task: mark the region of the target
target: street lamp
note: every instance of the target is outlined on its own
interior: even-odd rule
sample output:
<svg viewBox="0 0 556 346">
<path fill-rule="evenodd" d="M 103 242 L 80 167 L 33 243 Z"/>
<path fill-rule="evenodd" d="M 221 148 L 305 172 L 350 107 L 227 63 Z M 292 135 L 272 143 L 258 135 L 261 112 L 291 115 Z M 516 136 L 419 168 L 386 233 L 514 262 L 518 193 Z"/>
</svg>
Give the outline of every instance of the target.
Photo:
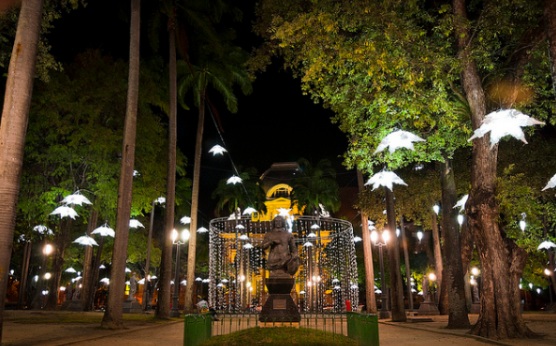
<svg viewBox="0 0 556 346">
<path fill-rule="evenodd" d="M 388 300 L 388 293 L 385 282 L 385 274 L 383 260 L 383 252 L 382 247 L 387 245 L 387 243 L 390 239 L 390 235 L 388 230 L 383 230 L 381 235 L 382 241 L 379 241 L 379 234 L 375 231 L 371 232 L 371 239 L 374 244 L 379 247 L 379 255 L 381 275 L 381 301 L 381 309 L 379 314 L 379 318 L 383 319 L 390 318 L 390 313 L 387 308 Z"/>
<path fill-rule="evenodd" d="M 176 262 L 175 271 L 174 286 L 174 290 L 172 298 L 172 307 L 170 313 L 170 317 L 179 317 L 180 313 L 178 309 L 179 299 L 179 290 L 180 286 L 179 281 L 179 262 L 180 258 L 179 255 L 180 245 L 184 244 L 188 241 L 190 234 L 189 230 L 185 229 L 181 232 L 181 236 L 180 238 L 177 230 L 173 229 L 172 232 L 172 241 L 176 246 Z"/>
<path fill-rule="evenodd" d="M 44 248 L 43 249 L 43 260 L 41 270 L 41 276 L 40 274 L 38 278 L 37 291 L 37 295 L 36 293 L 34 308 L 37 309 L 42 307 L 41 300 L 41 290 L 45 280 L 47 280 L 46 275 L 47 274 L 46 270 L 48 257 L 53 251 L 53 246 L 49 244 L 45 244 Z M 45 290 L 47 293 L 48 295 L 48 290 Z"/>
<path fill-rule="evenodd" d="M 553 274 L 553 272 L 547 268 L 544 269 L 544 274 L 548 277 L 549 281 L 548 290 L 549 291 L 550 303 L 551 307 L 553 304 L 553 299 L 552 292 L 553 288 L 551 286 L 552 284 L 551 277 Z"/>
</svg>

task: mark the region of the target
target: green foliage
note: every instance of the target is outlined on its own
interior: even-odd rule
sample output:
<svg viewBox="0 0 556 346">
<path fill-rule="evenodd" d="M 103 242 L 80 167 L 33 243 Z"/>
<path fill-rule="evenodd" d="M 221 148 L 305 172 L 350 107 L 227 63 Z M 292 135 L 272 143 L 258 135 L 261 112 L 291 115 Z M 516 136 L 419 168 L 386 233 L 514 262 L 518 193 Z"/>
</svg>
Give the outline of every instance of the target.
<svg viewBox="0 0 556 346">
<path fill-rule="evenodd" d="M 265 193 L 261 186 L 260 178 L 255 168 L 248 168 L 238 176 L 242 179 L 242 182 L 237 184 L 227 184 L 227 178 L 220 180 L 216 189 L 212 195 L 213 199 L 218 198 L 217 207 L 219 212 L 226 207 L 229 212 L 231 213 L 235 212 L 238 208 L 243 209 L 250 207 L 254 208 L 259 212 L 266 212 L 266 206 L 264 202 L 266 199 Z"/>
<path fill-rule="evenodd" d="M 57 71 L 61 71 L 62 67 L 60 63 L 55 60 L 54 56 L 50 53 L 51 47 L 48 41 L 47 37 L 51 30 L 54 26 L 54 22 L 61 17 L 63 12 L 69 13 L 71 10 L 75 10 L 80 6 L 86 6 L 86 0 L 45 0 L 41 25 L 41 34 L 38 45 L 38 52 L 36 68 L 36 77 L 43 81 L 47 82 L 50 78 L 49 73 L 50 70 Z M 7 71 L 10 59 L 15 37 L 19 15 L 19 6 L 0 14 L 0 68 Z"/>
<path fill-rule="evenodd" d="M 301 158 L 297 161 L 300 167 L 299 173 L 291 181 L 292 190 L 291 199 L 291 205 L 297 204 L 300 209 L 305 207 L 305 213 L 311 215 L 320 210 L 321 205 L 328 211 L 338 211 L 340 204 L 338 185 L 335 179 L 336 173 L 329 160 L 325 159 L 320 160 L 316 166 L 312 165 L 306 158 Z"/>
</svg>

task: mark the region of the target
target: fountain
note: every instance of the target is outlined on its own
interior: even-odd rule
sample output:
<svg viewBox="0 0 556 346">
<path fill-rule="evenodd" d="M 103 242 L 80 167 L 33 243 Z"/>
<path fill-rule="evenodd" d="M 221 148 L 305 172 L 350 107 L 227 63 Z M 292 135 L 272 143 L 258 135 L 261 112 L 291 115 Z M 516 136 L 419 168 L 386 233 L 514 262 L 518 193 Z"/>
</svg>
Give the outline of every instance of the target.
<svg viewBox="0 0 556 346">
<path fill-rule="evenodd" d="M 294 278 L 295 282 L 291 295 L 295 303 L 302 312 L 345 312 L 347 299 L 353 308 L 357 307 L 359 294 L 357 267 L 354 242 L 353 228 L 350 222 L 329 217 L 297 216 L 288 219 L 288 230 L 292 233 L 299 253 L 300 267 Z M 263 237 L 273 228 L 273 221 L 256 221 L 249 216 L 212 219 L 210 223 L 209 236 L 209 304 L 219 311 L 226 312 L 257 311 L 263 306 L 269 295 L 265 288 L 269 273 L 266 267 L 266 255 L 262 248 Z"/>
</svg>

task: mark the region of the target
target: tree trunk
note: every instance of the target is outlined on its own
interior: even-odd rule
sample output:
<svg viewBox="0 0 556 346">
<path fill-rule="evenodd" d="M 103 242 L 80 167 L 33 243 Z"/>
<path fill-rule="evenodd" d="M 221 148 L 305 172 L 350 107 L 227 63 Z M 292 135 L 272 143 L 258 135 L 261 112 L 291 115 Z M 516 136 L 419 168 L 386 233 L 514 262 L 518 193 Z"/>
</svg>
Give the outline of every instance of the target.
<svg viewBox="0 0 556 346">
<path fill-rule="evenodd" d="M 544 15 L 546 26 L 546 34 L 548 39 L 549 45 L 549 54 L 553 86 L 553 90 L 556 97 L 556 2 L 553 0 L 544 0 Z"/>
<path fill-rule="evenodd" d="M 29 273 L 29 266 L 31 254 L 31 241 L 26 241 L 24 247 L 24 254 L 22 264 L 21 273 L 20 284 L 18 292 L 18 303 L 17 308 L 22 309 L 26 306 L 28 301 L 27 293 L 28 293 L 27 287 L 28 285 L 27 281 Z"/>
<path fill-rule="evenodd" d="M 132 191 L 135 151 L 137 116 L 137 109 L 139 88 L 140 56 L 139 46 L 140 42 L 140 0 L 131 0 L 130 48 L 128 86 L 126 112 L 123 143 L 117 207 L 116 224 L 113 252 L 111 273 L 110 292 L 108 296 L 106 310 L 101 324 L 102 328 L 115 329 L 123 328 L 122 314 L 123 310 L 123 298 L 125 287 L 125 272 L 129 231 L 129 224 L 131 213 Z"/>
<path fill-rule="evenodd" d="M 190 233 L 188 254 L 187 283 L 194 282 L 195 276 L 196 246 L 196 233 L 198 217 L 198 204 L 199 194 L 200 172 L 202 148 L 203 128 L 205 112 L 205 87 L 201 91 L 201 100 L 199 108 L 199 115 L 196 142 L 193 180 L 191 210 L 191 216 Z M 186 288 L 184 312 L 189 313 L 193 312 L 193 285 L 188 284 Z"/>
<path fill-rule="evenodd" d="M 94 309 L 94 300 L 99 282 L 99 274 L 101 259 L 102 252 L 104 243 L 104 237 L 101 236 L 97 250 L 95 258 L 92 269 L 91 278 L 91 287 L 87 299 L 85 303 L 85 309 L 89 310 Z"/>
<path fill-rule="evenodd" d="M 367 215 L 361 210 L 362 233 L 365 271 L 366 305 L 367 313 L 377 314 L 377 308 L 374 287 L 375 286 L 374 279 L 374 272 L 372 251 L 370 235 Z M 357 174 L 359 190 L 361 194 L 364 190 L 363 173 L 357 169 Z"/>
<path fill-rule="evenodd" d="M 458 211 L 452 207 L 456 204 L 456 192 L 454 174 L 450 159 L 445 156 L 441 174 L 442 200 L 442 211 L 443 213 L 442 224 L 444 243 L 445 263 L 443 280 L 445 280 L 445 285 L 449 301 L 449 318 L 447 327 L 451 329 L 462 328 L 469 328 L 470 325 L 467 312 L 467 308 L 465 296 L 465 286 L 461 255 L 459 254 L 460 246 L 459 230 L 456 221 Z"/>
<path fill-rule="evenodd" d="M 403 295 L 403 287 L 400 268 L 400 263 L 399 244 L 395 233 L 396 225 L 395 209 L 394 204 L 393 192 L 386 187 L 385 186 L 386 198 L 386 205 L 388 224 L 391 236 L 388 245 L 387 243 L 389 264 L 389 280 L 391 292 L 390 297 L 392 317 L 392 322 L 405 322 L 406 318 Z"/>
<path fill-rule="evenodd" d="M 169 145 L 168 164 L 166 194 L 166 204 L 164 220 L 163 243 L 157 308 L 157 317 L 165 319 L 170 319 L 170 303 L 172 272 L 172 254 L 173 246 L 171 238 L 171 233 L 174 227 L 176 168 L 177 124 L 177 86 L 176 63 L 175 30 L 175 23 L 173 18 L 171 18 L 168 26 L 169 38 L 169 77 L 170 83 L 169 88 L 170 98 L 169 121 L 168 129 L 169 133 Z M 187 281 L 191 285 L 193 281 Z"/>
<path fill-rule="evenodd" d="M 471 173 L 471 189 L 466 207 L 466 212 L 473 237 L 477 247 L 483 269 L 481 291 L 481 308 L 477 323 L 471 330 L 472 334 L 495 339 L 530 337 L 534 335 L 525 324 L 521 315 L 519 301 L 519 280 L 525 261 L 525 253 L 509 239 L 503 237 L 497 223 L 499 208 L 496 198 L 496 187 L 497 145 L 491 148 L 488 134 L 483 137 L 473 140 L 473 149 Z M 455 16 L 455 35 L 459 52 L 458 56 L 462 63 L 462 83 L 472 114 L 472 130 L 479 128 L 486 114 L 486 102 L 481 80 L 476 64 L 469 58 L 469 33 L 464 23 L 467 19 L 465 0 L 454 0 L 453 5 Z"/>
<path fill-rule="evenodd" d="M 400 215 L 400 230 L 402 241 L 402 245 L 404 253 L 404 257 L 406 272 L 406 284 L 408 304 L 408 310 L 414 310 L 413 303 L 413 296 L 411 284 L 411 275 L 409 258 L 408 249 L 408 244 L 406 235 L 404 222 L 403 215 Z"/>
<path fill-rule="evenodd" d="M 90 310 L 89 298 L 93 289 L 93 275 L 95 271 L 93 267 L 93 263 L 92 259 L 93 255 L 93 247 L 88 246 L 85 248 L 85 252 L 83 264 L 83 281 L 82 279 L 83 284 L 81 292 L 81 301 L 85 312 Z M 87 235 L 90 236 L 91 232 L 95 229 L 97 223 L 98 217 L 98 211 L 91 206 L 91 211 L 88 223 L 87 231 Z"/>
<path fill-rule="evenodd" d="M 148 235 L 146 260 L 144 277 L 145 279 L 143 287 L 142 309 L 145 311 L 147 309 L 148 303 L 147 301 L 149 297 L 149 291 L 148 293 L 149 284 L 150 278 L 149 280 L 150 262 L 151 252 L 152 236 L 154 225 L 154 218 L 155 212 L 156 200 L 152 202 L 152 208 L 150 218 L 150 223 Z"/>
<path fill-rule="evenodd" d="M 63 273 L 64 257 L 65 250 L 67 246 L 71 241 L 70 234 L 73 219 L 69 218 L 65 221 L 62 221 L 60 232 L 55 235 L 54 244 L 54 251 L 51 271 L 52 273 L 49 285 L 49 293 L 45 309 L 48 310 L 56 310 L 57 307 L 58 295 L 61 279 Z"/>
<path fill-rule="evenodd" d="M 8 73 L 0 129 L 0 345 L 2 340 L 2 327 L 4 306 L 8 281 L 9 267 L 12 251 L 13 236 L 15 225 L 25 142 L 30 104 L 32 94 L 39 37 L 41 27 L 43 0 L 27 0 L 22 3 Z"/>
<path fill-rule="evenodd" d="M 438 294 L 438 301 L 440 313 L 444 315 L 448 313 L 448 307 L 444 298 L 448 297 L 444 291 L 443 293 L 443 269 L 442 256 L 439 233 L 437 220 L 434 211 L 431 211 L 432 223 L 431 231 L 433 240 L 433 244 L 435 273 L 437 278 Z"/>
</svg>

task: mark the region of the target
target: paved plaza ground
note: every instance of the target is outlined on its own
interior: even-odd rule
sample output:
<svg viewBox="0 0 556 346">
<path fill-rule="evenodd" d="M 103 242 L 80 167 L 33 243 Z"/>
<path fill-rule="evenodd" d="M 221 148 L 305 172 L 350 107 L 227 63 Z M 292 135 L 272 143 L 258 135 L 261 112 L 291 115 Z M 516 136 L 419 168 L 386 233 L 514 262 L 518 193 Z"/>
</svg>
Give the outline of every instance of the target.
<svg viewBox="0 0 556 346">
<path fill-rule="evenodd" d="M 178 346 L 183 344 L 183 322 L 177 321 L 162 323 L 156 323 L 140 321 L 126 322 L 124 330 L 113 331 L 100 329 L 98 323 L 21 323 L 21 318 L 38 319 L 43 319 L 50 314 L 58 314 L 62 312 L 5 311 L 3 346 L 39 345 L 44 346 L 79 345 L 87 346 L 92 345 L 143 346 L 152 345 Z M 523 316 L 533 331 L 545 334 L 545 338 L 539 339 L 493 341 L 474 337 L 467 334 L 465 330 L 445 330 L 447 316 L 440 316 L 432 317 L 433 322 L 419 323 L 394 323 L 383 320 L 379 321 L 380 346 L 397 345 L 441 345 L 466 346 L 491 344 L 520 346 L 529 345 L 556 345 L 556 314 L 527 314 Z M 477 315 L 470 315 L 472 322 L 476 321 Z M 75 313 L 76 318 L 86 313 Z"/>
</svg>

